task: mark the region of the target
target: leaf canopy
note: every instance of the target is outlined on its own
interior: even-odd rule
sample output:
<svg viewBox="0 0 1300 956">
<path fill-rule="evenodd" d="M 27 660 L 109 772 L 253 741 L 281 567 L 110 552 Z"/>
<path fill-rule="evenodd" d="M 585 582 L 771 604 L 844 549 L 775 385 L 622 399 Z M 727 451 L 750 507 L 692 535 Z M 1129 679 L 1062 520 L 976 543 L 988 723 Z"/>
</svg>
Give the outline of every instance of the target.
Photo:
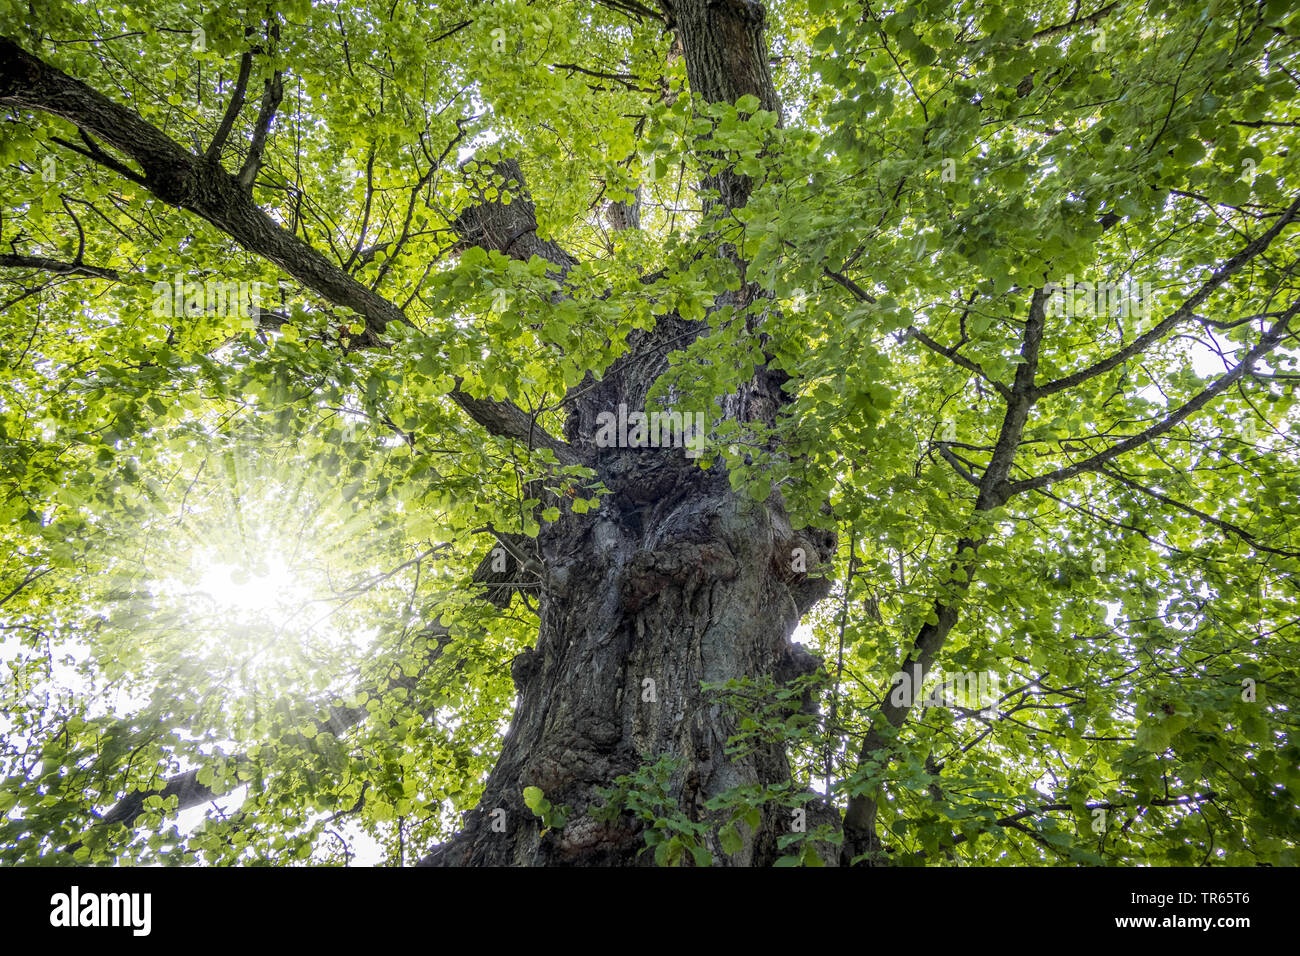
<svg viewBox="0 0 1300 956">
<path fill-rule="evenodd" d="M 1223 2 L 770 2 L 766 31 L 784 111 L 693 99 L 672 33 L 638 4 L 500 3 L 84 3 L 0 4 L 0 35 L 131 111 L 198 159 L 211 149 L 230 174 L 252 165 L 255 204 L 399 315 L 370 341 L 374 321 L 203 218 L 165 202 L 132 157 L 83 135 L 69 118 L 0 98 L 4 254 L 0 264 L 0 646 L 3 650 L 0 862 L 347 863 L 361 848 L 393 864 L 453 833 L 491 766 L 512 704 L 510 664 L 536 634 L 536 568 L 513 557 L 514 602 L 488 602 L 470 583 L 501 540 L 523 549 L 559 511 L 538 509 L 537 483 L 593 510 L 604 491 L 591 474 L 520 435 L 487 434 L 465 407 L 508 400 L 550 436 L 563 434 L 565 393 L 606 372 L 633 332 L 672 312 L 709 328 L 676 352 L 653 401 L 709 409 L 767 365 L 788 375 L 794 399 L 771 428 L 717 421 L 700 466 L 727 468 L 733 487 L 763 500 L 777 487 L 799 521 L 840 530 L 837 585 L 800 632 L 827 660 L 821 723 L 785 727 L 800 781 L 876 800 L 883 843 L 895 863 L 1296 865 L 1300 750 L 1295 734 L 1300 483 L 1294 315 L 1300 302 L 1297 72 L 1300 16 L 1286 0 Z M 856 759 L 916 633 L 958 613 L 935 664 L 944 673 L 994 675 L 993 700 L 916 710 L 876 763 Z M 464 243 L 457 221 L 468 206 L 497 201 L 532 205 L 537 237 L 568 251 L 572 268 Z M 1032 303 L 1046 309 L 1026 416 L 1001 503 L 976 506 L 1021 376 Z M 223 805 L 176 815 L 184 792 L 150 793 L 132 827 L 114 826 L 108 807 L 186 771 Z M 699 184 L 722 167 L 752 180 L 748 204 L 715 221 Z M 715 302 L 743 279 L 770 293 L 743 310 Z M 637 201 L 639 229 L 611 229 L 605 208 Z M 258 162 L 259 114 L 278 86 L 283 91 Z M 246 103 L 221 134 L 246 56 Z M 700 848 L 674 835 L 657 854 L 676 861 Z"/>
</svg>

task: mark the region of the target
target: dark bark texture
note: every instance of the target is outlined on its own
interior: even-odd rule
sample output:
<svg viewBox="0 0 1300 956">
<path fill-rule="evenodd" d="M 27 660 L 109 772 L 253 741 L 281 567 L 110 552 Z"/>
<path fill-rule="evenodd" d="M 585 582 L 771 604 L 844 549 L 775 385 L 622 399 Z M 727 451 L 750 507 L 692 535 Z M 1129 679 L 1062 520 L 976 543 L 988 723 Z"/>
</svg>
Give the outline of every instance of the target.
<svg viewBox="0 0 1300 956">
<path fill-rule="evenodd" d="M 545 569 L 537 646 L 514 662 L 520 704 L 480 805 L 467 816 L 465 831 L 430 854 L 427 863 L 450 865 L 629 864 L 644 845 L 636 821 L 598 822 L 590 811 L 603 805 L 596 790 L 666 753 L 681 761 L 670 788 L 687 814 L 698 820 L 702 802 L 740 784 L 782 784 L 790 779 L 789 764 L 779 743 L 733 761 L 724 751 L 736 727 L 700 683 L 772 674 L 780 683 L 814 670 L 819 662 L 788 640 L 800 618 L 828 589 L 823 573 L 834 553 L 834 535 L 793 529 L 777 494 L 760 505 L 732 492 L 722 468 L 703 470 L 679 448 L 596 448 L 592 442 L 597 414 L 617 407 L 644 408 L 646 391 L 667 362 L 666 349 L 654 345 L 698 331 L 682 321 L 661 324 L 576 402 L 566 430 L 569 440 L 612 492 L 595 514 L 566 514 L 540 534 Z M 775 860 L 777 836 L 789 829 L 790 819 L 773 812 L 730 863 L 759 866 Z M 523 786 L 539 786 L 554 805 L 567 804 L 573 811 L 565 828 L 541 835 L 542 826 L 521 801 Z M 807 573 L 791 571 L 796 547 L 807 556 Z M 729 859 L 714 845 L 715 861 Z"/>
<path fill-rule="evenodd" d="M 801 617 L 830 587 L 824 575 L 835 550 L 834 534 L 794 529 L 778 493 L 758 504 L 732 492 L 724 468 L 702 469 L 679 448 L 597 448 L 597 417 L 620 407 L 644 411 L 649 388 L 668 367 L 668 354 L 704 332 L 708 325 L 669 315 L 651 331 L 634 333 L 629 349 L 598 382 L 590 377 L 570 395 L 565 441 L 612 491 L 596 514 L 566 514 L 540 534 L 544 574 L 537 645 L 514 662 L 519 705 L 479 807 L 466 815 L 464 830 L 424 859 L 429 865 L 626 865 L 649 861 L 639 822 L 626 813 L 612 821 L 598 819 L 601 788 L 666 754 L 677 760 L 669 794 L 692 820 L 708 819 L 704 802 L 738 786 L 786 784 L 791 772 L 783 745 L 773 742 L 734 759 L 725 752 L 736 727 L 721 703 L 700 685 L 770 675 L 780 684 L 815 670 L 820 662 L 789 640 Z M 663 6 L 681 41 L 692 91 L 707 100 L 732 102 L 747 94 L 757 96 L 762 108 L 779 111 L 762 36 L 763 8 L 743 0 L 676 0 Z M 531 205 L 516 199 L 508 206 L 488 202 L 466 212 L 457 223 L 464 239 L 521 258 L 540 254 L 562 277 L 573 260 L 535 237 Z M 765 369 L 705 417 L 770 422 L 785 399 L 782 375 Z M 777 839 L 792 828 L 789 812 L 769 806 L 756 833 L 743 829 L 743 847 L 729 856 L 715 842 L 709 846 L 716 864 L 770 865 L 778 856 Z M 566 826 L 546 832 L 522 801 L 523 787 L 539 786 L 552 804 L 571 809 Z M 746 178 L 726 170 L 703 181 L 728 209 L 744 205 L 752 186 Z M 762 294 L 749 283 L 718 298 L 716 305 L 750 306 Z M 807 825 L 839 819 L 833 810 L 814 804 Z M 796 548 L 806 556 L 806 571 L 793 571 Z"/>
</svg>

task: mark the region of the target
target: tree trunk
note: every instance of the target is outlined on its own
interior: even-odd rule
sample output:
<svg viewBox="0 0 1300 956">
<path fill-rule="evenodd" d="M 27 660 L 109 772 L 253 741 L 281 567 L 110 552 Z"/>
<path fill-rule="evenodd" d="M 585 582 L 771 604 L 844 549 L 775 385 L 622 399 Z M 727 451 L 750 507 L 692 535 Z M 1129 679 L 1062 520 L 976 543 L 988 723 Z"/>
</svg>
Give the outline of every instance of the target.
<svg viewBox="0 0 1300 956">
<path fill-rule="evenodd" d="M 667 315 L 651 330 L 634 333 L 627 352 L 597 381 L 591 376 L 567 397 L 566 444 L 546 435 L 518 406 L 453 390 L 449 397 L 490 433 L 550 449 L 562 464 L 586 464 L 611 492 L 594 513 L 574 514 L 563 497 L 545 502 L 561 506 L 561 519 L 545 525 L 537 543 L 541 567 L 540 624 L 536 647 L 515 660 L 518 707 L 479 807 L 466 815 L 465 829 L 424 861 L 435 864 L 630 864 L 643 859 L 642 823 L 631 813 L 599 819 L 600 789 L 664 755 L 674 759 L 668 800 L 695 822 L 705 817 L 704 802 L 737 787 L 788 785 L 791 770 L 781 742 L 764 743 L 743 756 L 728 756 L 727 741 L 737 730 L 735 719 L 702 684 L 772 675 L 779 684 L 816 669 L 818 661 L 788 640 L 801 616 L 829 587 L 824 575 L 835 550 L 834 533 L 793 530 L 778 491 L 761 504 L 732 492 L 724 467 L 705 469 L 681 447 L 601 447 L 595 440 L 599 414 L 644 410 L 649 388 L 667 368 L 667 355 L 708 330 L 708 323 Z M 223 170 L 218 143 L 203 158 L 189 153 L 135 114 L 7 40 L 1 40 L 0 104 L 60 115 L 129 156 L 144 172 L 113 166 L 167 203 L 193 211 L 324 296 L 365 316 L 367 329 L 352 345 L 374 345 L 388 326 L 407 320 L 401 309 L 339 270 L 255 205 L 247 182 Z M 763 37 L 763 7 L 749 0 L 660 0 L 666 21 L 677 33 L 692 93 L 711 103 L 756 96 L 759 108 L 780 112 Z M 454 224 L 463 241 L 524 260 L 538 254 L 553 265 L 551 276 L 562 282 L 575 260 L 540 236 L 519 168 L 506 162 L 493 172 L 518 180 L 519 194 L 512 203 L 488 202 L 465 210 Z M 786 397 L 784 373 L 761 367 L 753 379 L 713 408 L 676 410 L 704 414 L 706 425 L 720 418 L 771 424 Z M 776 859 L 778 836 L 790 830 L 789 811 L 770 809 L 755 829 L 741 828 L 741 849 L 724 855 L 715 833 L 707 839 L 714 861 L 760 866 Z M 719 294 L 714 305 L 746 310 L 751 334 L 762 337 L 755 314 L 772 312 L 731 245 L 719 241 L 716 250 L 741 275 L 740 289 Z M 706 209 L 724 214 L 746 204 L 752 183 L 725 167 L 702 178 Z M 546 830 L 524 803 L 524 787 L 539 787 L 553 805 L 570 807 L 565 825 Z M 114 821 L 133 823 L 150 792 L 134 792 L 109 812 Z M 208 795 L 182 775 L 158 793 L 179 795 L 188 806 Z M 347 712 L 343 726 L 360 718 Z"/>
<path fill-rule="evenodd" d="M 596 791 L 664 754 L 680 760 L 668 790 L 690 819 L 701 819 L 703 802 L 736 786 L 786 784 L 791 774 L 782 745 L 765 745 L 749 756 L 732 760 L 724 749 L 737 728 L 716 699 L 701 690 L 701 683 L 772 674 L 780 683 L 816 669 L 818 661 L 788 639 L 803 613 L 826 592 L 829 583 L 818 575 L 834 554 L 834 534 L 793 530 L 777 493 L 761 504 L 731 492 L 724 468 L 702 469 L 679 448 L 595 448 L 590 442 L 596 415 L 624 403 L 631 409 L 644 408 L 646 390 L 667 361 L 652 341 L 694 330 L 681 321 L 634 342 L 630 355 L 652 355 L 652 359 L 623 358 L 577 403 L 568 428 L 571 445 L 592 454 L 588 460 L 611 491 L 597 513 L 565 515 L 542 531 L 538 544 L 545 567 L 537 646 L 515 660 L 514 674 L 519 694 L 515 717 L 479 807 L 467 815 L 465 831 L 435 850 L 425 862 L 446 865 L 629 865 L 644 846 L 638 822 L 628 815 L 603 823 L 591 813 L 604 803 Z M 743 865 L 768 865 L 776 858 L 776 836 L 789 830 L 790 818 L 766 813 L 758 833 L 744 833 L 744 848 L 727 858 L 717 844 L 710 846 L 715 861 Z M 566 825 L 542 835 L 542 824 L 522 802 L 525 786 L 538 786 L 553 805 L 572 808 Z M 793 571 L 795 549 L 806 555 L 807 572 Z"/>
<path fill-rule="evenodd" d="M 788 678 L 815 668 L 815 659 L 796 653 L 788 639 L 809 597 L 780 572 L 796 543 L 777 501 L 762 505 L 740 501 L 712 474 L 687 475 L 675 464 L 649 468 L 644 484 L 631 482 L 597 515 L 560 521 L 542 544 L 548 562 L 537 647 L 517 658 L 514 671 L 520 697 L 515 717 L 479 807 L 468 815 L 465 831 L 433 853 L 428 862 L 450 865 L 628 865 L 643 846 L 639 823 L 627 815 L 614 822 L 599 822 L 591 812 L 604 804 L 596 790 L 664 754 L 681 759 L 668 788 L 691 819 L 700 819 L 702 802 L 741 784 L 784 784 L 791 775 L 782 747 L 770 744 L 735 762 L 724 753 L 727 740 L 737 730 L 720 706 L 701 690 L 701 683 L 765 674 Z M 764 865 L 775 860 L 776 837 L 789 823 L 771 815 L 730 861 L 737 865 Z M 522 803 L 525 786 L 539 786 L 552 804 L 571 807 L 567 825 L 542 837 L 542 825 Z M 659 479 L 673 482 L 672 492 L 648 503 L 633 496 Z M 725 858 L 715 844 L 715 861 Z"/>
<path fill-rule="evenodd" d="M 593 441 L 600 413 L 644 409 L 648 389 L 667 367 L 666 354 L 707 330 L 707 324 L 668 316 L 651 332 L 637 334 L 599 383 L 590 378 L 572 394 L 565 438 L 610 490 L 597 513 L 573 514 L 545 527 L 539 539 L 543 573 L 538 644 L 515 661 L 518 708 L 479 806 L 466 815 L 464 830 L 425 859 L 431 865 L 627 865 L 646 860 L 640 821 L 627 812 L 611 820 L 594 812 L 606 803 L 597 791 L 665 755 L 674 759 L 669 797 L 692 821 L 709 818 L 703 803 L 738 786 L 788 784 L 791 770 L 782 743 L 768 743 L 741 757 L 727 756 L 727 741 L 737 730 L 733 718 L 701 684 L 771 675 L 779 684 L 815 670 L 819 661 L 789 640 L 803 613 L 829 589 L 823 574 L 835 551 L 834 533 L 794 530 L 778 492 L 761 504 L 732 492 L 724 468 L 703 469 L 680 448 L 600 448 Z M 676 0 L 662 4 L 681 41 L 692 92 L 713 103 L 756 95 L 762 108 L 780 112 L 762 36 L 763 8 L 744 0 Z M 572 259 L 532 238 L 530 204 L 480 206 L 457 222 L 465 238 L 523 258 L 536 252 L 565 272 Z M 769 865 L 777 858 L 777 837 L 791 829 L 789 811 L 769 806 L 756 832 L 741 826 L 742 847 L 728 856 L 712 834 L 707 846 L 716 864 Z M 762 369 L 753 381 L 705 416 L 771 422 L 782 401 L 784 376 Z M 726 169 L 701 183 L 728 210 L 746 203 L 749 180 Z M 570 808 L 565 825 L 548 831 L 523 801 L 523 788 L 539 787 L 553 806 Z M 749 283 L 717 298 L 715 306 L 746 306 L 763 293 Z M 835 817 L 826 807 L 809 811 Z"/>
</svg>

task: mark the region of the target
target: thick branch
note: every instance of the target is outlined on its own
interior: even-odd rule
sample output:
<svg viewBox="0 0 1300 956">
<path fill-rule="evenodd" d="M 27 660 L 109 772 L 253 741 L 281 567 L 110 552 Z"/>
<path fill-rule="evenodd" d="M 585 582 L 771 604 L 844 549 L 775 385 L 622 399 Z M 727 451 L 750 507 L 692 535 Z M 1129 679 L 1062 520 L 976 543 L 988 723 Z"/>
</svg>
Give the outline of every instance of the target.
<svg viewBox="0 0 1300 956">
<path fill-rule="evenodd" d="M 450 397 L 465 410 L 469 417 L 496 435 L 515 439 L 524 443 L 529 449 L 548 448 L 555 454 L 557 460 L 564 465 L 580 464 L 581 460 L 572 447 L 552 436 L 539 426 L 534 418 L 514 404 L 486 398 L 478 399 L 459 389 L 461 380 L 457 379 L 457 387 L 449 393 Z"/>
<path fill-rule="evenodd" d="M 1297 198 L 1273 226 L 1220 266 L 1202 286 L 1174 312 L 1150 330 L 1134 339 L 1132 343 L 1108 357 L 1084 369 L 1039 387 L 1038 394 L 1044 396 L 1069 388 L 1109 371 L 1142 352 L 1178 324 L 1195 317 L 1195 311 L 1217 288 L 1249 262 L 1267 249 L 1271 243 L 1300 212 L 1300 198 Z"/>
<path fill-rule="evenodd" d="M 94 266 L 76 262 L 70 263 L 39 256 L 0 254 L 0 267 L 19 269 L 35 269 L 63 275 L 73 275 L 117 281 L 121 278 L 120 273 L 113 268 Z"/>
<path fill-rule="evenodd" d="M 878 709 L 879 719 L 896 730 L 904 723 L 918 697 L 917 691 L 959 617 L 960 602 L 969 588 L 978 565 L 978 553 L 987 539 L 964 537 L 957 541 L 949 570 L 950 587 L 934 601 L 929 622 L 922 626 L 898 672 L 909 675 L 892 685 Z M 1004 505 L 1009 495 L 1007 482 L 1035 394 L 1034 385 L 1045 321 L 1046 294 L 1040 289 L 1033 292 L 1028 311 L 1017 370 L 1000 433 L 992 455 L 979 482 L 979 492 L 975 506 L 976 516 Z M 869 794 L 851 796 L 844 820 L 843 864 L 851 865 L 854 860 L 880 850 L 875 823 L 877 804 Z M 866 733 L 857 760 L 860 769 L 888 750 L 889 739 L 878 723 Z M 896 693 L 906 680 L 911 682 L 911 693 Z"/>
<path fill-rule="evenodd" d="M 146 189 L 163 202 L 196 213 L 250 251 L 263 256 L 330 301 L 352 309 L 366 318 L 367 344 L 373 344 L 389 323 L 408 321 L 398 308 L 339 270 L 314 249 L 273 221 L 226 171 L 204 163 L 135 113 L 32 55 L 7 38 L 0 38 L 0 105 L 43 111 L 62 117 L 131 157 L 143 169 Z"/>
<path fill-rule="evenodd" d="M 165 203 L 194 212 L 252 252 L 267 259 L 336 305 L 347 307 L 364 317 L 366 330 L 354 344 L 372 346 L 381 343 L 381 335 L 390 323 L 411 324 L 399 307 L 362 284 L 275 221 L 255 203 L 244 185 L 217 164 L 204 163 L 135 113 L 29 53 L 7 38 L 0 37 L 0 105 L 42 111 L 68 119 L 84 132 L 93 133 L 134 160 L 144 170 L 144 184 L 151 194 Z M 533 435 L 535 448 L 547 443 L 537 427 L 500 433 L 505 437 L 525 439 Z M 262 104 L 267 123 L 279 96 L 270 91 Z M 550 447 L 563 444 L 550 437 Z"/>
<path fill-rule="evenodd" d="M 452 224 L 462 242 L 524 261 L 535 255 L 554 265 L 547 275 L 560 283 L 577 262 L 561 246 L 538 236 L 534 205 L 528 194 L 522 172 L 514 159 L 508 159 L 491 167 L 494 176 L 502 180 L 501 188 L 511 193 L 511 202 L 489 201 L 466 207 Z M 510 436 L 523 442 L 530 448 L 550 448 L 563 465 L 580 464 L 580 458 L 570 446 L 552 437 L 537 425 L 536 418 L 511 403 L 475 398 L 462 391 L 459 378 L 451 395 L 472 418 L 496 434 Z"/>
<path fill-rule="evenodd" d="M 1148 428 L 1086 459 L 1033 478 L 1016 482 L 1010 485 L 1011 494 L 1045 487 L 1056 482 L 1073 477 L 1081 473 L 1099 470 L 1105 463 L 1127 452 L 1146 444 L 1184 421 L 1248 372 L 1258 360 L 1276 347 L 1286 336 L 1288 323 L 1300 310 L 1300 299 L 1265 333 L 1256 347 L 1250 350 L 1239 364 L 1216 380 L 1208 387 L 1160 421 Z"/>
<path fill-rule="evenodd" d="M 222 151 L 230 132 L 244 105 L 246 89 L 251 69 L 253 53 L 247 50 L 241 57 L 239 71 L 233 94 L 213 139 L 205 154 L 205 160 L 211 163 L 219 162 Z"/>
<path fill-rule="evenodd" d="M 624 14 L 640 22 L 643 18 L 662 22 L 664 18 L 660 13 L 642 4 L 636 0 L 596 0 L 599 4 Z"/>
<path fill-rule="evenodd" d="M 250 190 L 261 165 L 262 157 L 268 133 L 283 94 L 282 74 L 277 70 L 267 82 L 247 156 L 237 178 L 241 186 Z"/>
<path fill-rule="evenodd" d="M 521 169 L 516 160 L 508 159 L 487 167 L 495 184 L 512 197 L 508 204 L 496 200 L 484 202 L 465 208 L 452 224 L 462 243 L 497 252 L 526 263 L 534 254 L 556 267 L 547 274 L 553 279 L 561 282 L 578 262 L 559 245 L 538 236 L 535 206 L 529 194 Z"/>
</svg>

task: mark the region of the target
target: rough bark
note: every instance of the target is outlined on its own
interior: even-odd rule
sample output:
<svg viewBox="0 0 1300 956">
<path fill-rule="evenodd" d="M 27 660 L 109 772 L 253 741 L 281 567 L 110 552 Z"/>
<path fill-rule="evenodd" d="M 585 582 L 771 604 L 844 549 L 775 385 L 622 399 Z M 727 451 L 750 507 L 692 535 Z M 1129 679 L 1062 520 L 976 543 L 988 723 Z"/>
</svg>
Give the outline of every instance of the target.
<svg viewBox="0 0 1300 956">
<path fill-rule="evenodd" d="M 647 390 L 668 360 L 652 341 L 692 330 L 665 322 L 623 360 L 577 401 L 566 431 L 573 445 L 611 491 L 597 513 L 567 515 L 545 527 L 539 540 L 546 571 L 541 592 L 539 637 L 536 646 L 514 663 L 519 705 L 480 805 L 466 817 L 465 831 L 430 854 L 427 863 L 447 865 L 629 865 L 643 846 L 637 821 L 598 822 L 591 812 L 604 804 L 596 790 L 667 753 L 681 762 L 669 789 L 690 816 L 703 801 L 738 785 L 786 783 L 791 774 L 783 747 L 774 744 L 738 761 L 725 755 L 727 740 L 738 729 L 700 684 L 768 674 L 783 682 L 816 668 L 817 661 L 788 641 L 801 616 L 828 588 L 822 574 L 834 551 L 834 535 L 794 530 L 777 494 L 760 504 L 732 493 L 723 469 L 702 470 L 678 448 L 596 448 L 592 443 L 595 415 L 623 404 L 643 409 Z M 716 861 L 742 865 L 770 864 L 789 819 L 773 812 L 732 858 L 711 846 Z M 567 827 L 542 835 L 542 827 L 522 802 L 524 786 L 539 786 L 553 804 L 572 808 Z M 808 573 L 791 571 L 794 548 L 808 555 Z M 654 702 L 645 700 L 646 679 L 654 682 Z"/>
<path fill-rule="evenodd" d="M 706 819 L 703 802 L 739 786 L 787 784 L 791 773 L 783 745 L 774 742 L 734 760 L 725 750 L 737 726 L 702 684 L 771 674 L 780 684 L 816 669 L 818 661 L 789 640 L 801 617 L 829 588 L 824 575 L 835 550 L 834 534 L 793 529 L 779 493 L 758 504 L 733 493 L 723 468 L 703 470 L 679 448 L 596 448 L 597 415 L 617 409 L 645 410 L 648 389 L 667 368 L 667 356 L 707 326 L 668 315 L 651 331 L 633 335 L 628 352 L 597 382 L 590 378 L 570 396 L 565 434 L 569 446 L 611 491 L 596 514 L 567 514 L 543 530 L 540 541 L 546 572 L 540 596 L 540 626 L 536 647 L 515 661 L 518 707 L 480 804 L 466 816 L 464 830 L 425 858 L 426 865 L 625 865 L 648 861 L 639 822 L 626 813 L 613 821 L 597 819 L 601 788 L 666 754 L 678 763 L 668 791 L 690 819 Z M 763 108 L 780 111 L 762 38 L 763 8 L 743 0 L 676 0 L 663 6 L 682 43 L 691 90 L 711 102 L 756 95 Z M 530 236 L 531 206 L 515 200 L 507 207 L 489 203 L 466 212 L 458 223 L 464 238 L 521 258 L 538 253 L 564 274 L 573 261 L 560 249 L 540 247 Z M 770 423 L 784 398 L 784 375 L 763 368 L 753 381 L 706 415 Z M 714 838 L 709 848 L 716 863 L 766 866 L 777 858 L 777 838 L 791 827 L 788 813 L 769 806 L 756 832 L 743 832 L 743 847 L 728 856 Z M 547 831 L 522 802 L 523 787 L 538 786 L 553 805 L 571 808 L 566 826 Z M 752 184 L 729 169 L 703 181 L 729 209 L 745 204 Z M 763 294 L 748 282 L 716 303 L 748 307 Z M 838 813 L 815 805 L 808 824 L 824 820 L 838 826 Z M 807 555 L 807 572 L 791 571 L 796 547 Z"/>
<path fill-rule="evenodd" d="M 757 97 L 760 109 L 780 113 L 780 103 L 772 80 L 763 29 L 765 16 L 763 5 L 755 0 L 664 0 L 663 5 L 680 39 L 691 91 L 708 102 L 734 103 L 746 94 Z M 752 186 L 751 181 L 728 168 L 705 178 L 702 183 L 704 190 L 716 190 L 725 210 L 745 206 Z"/>
</svg>

